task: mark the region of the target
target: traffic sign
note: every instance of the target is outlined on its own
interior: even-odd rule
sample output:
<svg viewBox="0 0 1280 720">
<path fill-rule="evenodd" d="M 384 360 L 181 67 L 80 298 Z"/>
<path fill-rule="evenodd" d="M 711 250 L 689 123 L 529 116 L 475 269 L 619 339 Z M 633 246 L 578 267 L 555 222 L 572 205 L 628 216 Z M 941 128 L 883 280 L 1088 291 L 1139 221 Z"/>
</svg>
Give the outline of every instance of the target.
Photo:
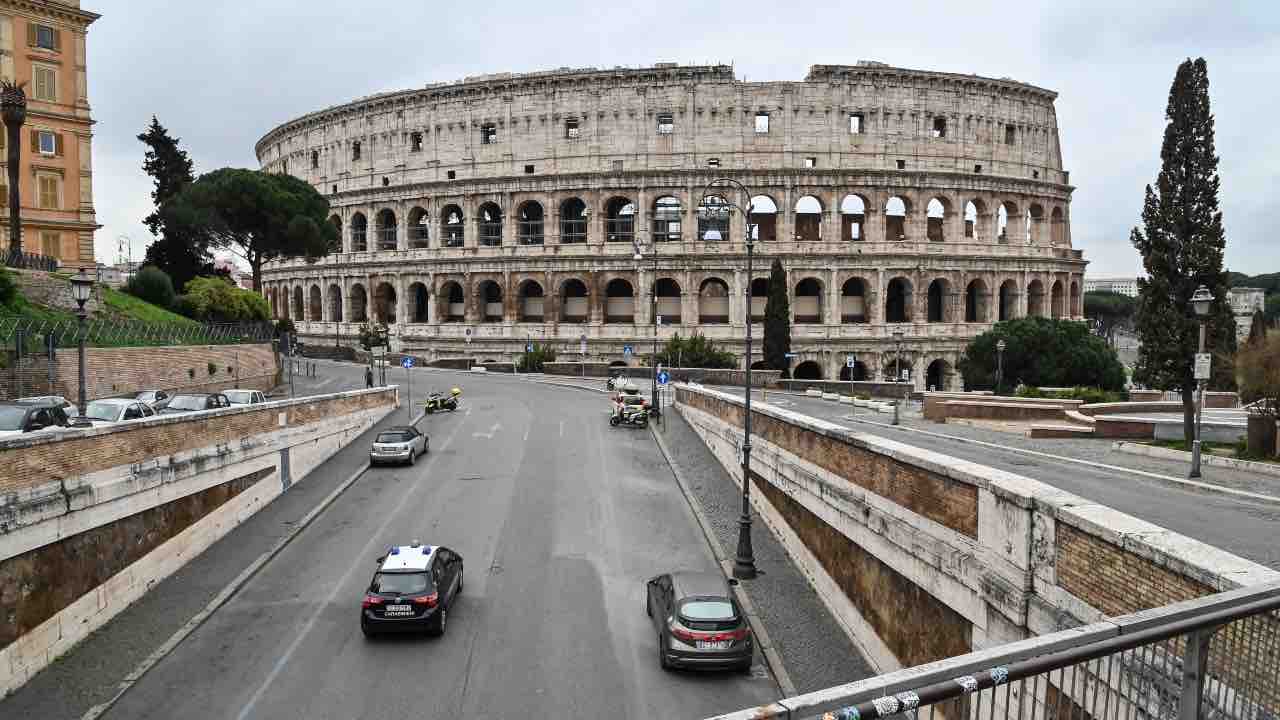
<svg viewBox="0 0 1280 720">
<path fill-rule="evenodd" d="M 850 369 L 854 369 L 856 365 L 856 359 L 854 355 L 851 354 L 846 357 L 846 367 Z"/>
<path fill-rule="evenodd" d="M 663 323 L 663 319 L 661 315 L 657 315 L 656 318 L 656 324 L 658 325 L 662 325 Z"/>
<path fill-rule="evenodd" d="M 798 354 L 794 353 L 785 353 L 785 358 L 789 359 L 798 357 Z"/>
<path fill-rule="evenodd" d="M 658 374 L 658 384 L 663 385 L 667 385 L 669 381 L 669 374 L 665 371 L 663 371 Z"/>
<path fill-rule="evenodd" d="M 1195 357 L 1194 379 L 1199 380 L 1208 380 L 1211 376 L 1211 361 L 1212 357 L 1210 353 L 1197 353 Z"/>
<path fill-rule="evenodd" d="M 630 345 L 624 345 L 623 352 L 625 357 L 631 357 L 633 353 L 633 347 Z"/>
<path fill-rule="evenodd" d="M 472 339 L 472 328 L 469 327 L 465 329 L 465 342 L 470 343 Z"/>
<path fill-rule="evenodd" d="M 533 343 L 529 342 L 531 343 L 527 343 L 525 347 L 525 351 L 529 353 L 533 352 Z"/>
<path fill-rule="evenodd" d="M 406 369 L 412 368 L 414 365 L 414 358 L 410 356 L 405 356 L 407 357 L 402 358 L 401 365 Z"/>
</svg>

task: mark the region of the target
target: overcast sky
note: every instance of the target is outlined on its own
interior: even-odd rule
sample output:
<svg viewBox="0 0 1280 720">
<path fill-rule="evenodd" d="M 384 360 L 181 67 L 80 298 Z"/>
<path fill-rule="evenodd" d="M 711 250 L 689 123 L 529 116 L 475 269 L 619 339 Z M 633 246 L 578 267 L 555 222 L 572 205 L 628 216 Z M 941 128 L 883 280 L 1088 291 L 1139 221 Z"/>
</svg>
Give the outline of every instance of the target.
<svg viewBox="0 0 1280 720">
<path fill-rule="evenodd" d="M 1177 64 L 1190 55 L 1207 58 L 1217 131 L 1228 267 L 1252 274 L 1280 271 L 1280 237 L 1274 229 L 1280 185 L 1280 1 L 1128 2 L 1088 0 L 1073 2 L 804 2 L 741 0 L 725 4 L 664 2 L 618 5 L 497 0 L 477 4 L 416 1 L 255 0 L 212 3 L 189 0 L 82 0 L 82 7 L 103 14 L 89 32 L 89 81 L 95 128 L 94 153 L 98 259 L 115 261 L 118 236 L 131 235 L 135 260 L 152 239 L 140 221 L 151 209 L 150 181 L 141 171 L 143 147 L 135 137 L 155 114 L 193 157 L 198 173 L 226 166 L 258 167 L 252 146 L 271 127 L 301 114 L 369 94 L 486 73 L 570 67 L 732 62 L 740 80 L 802 80 L 811 64 L 850 64 L 865 58 L 905 67 L 1013 78 L 1058 91 L 1057 111 L 1065 165 L 1076 187 L 1071 210 L 1074 246 L 1084 249 L 1093 276 L 1132 275 L 1142 266 L 1127 237 L 1139 218 L 1144 186 L 1156 177 L 1167 95 Z"/>
</svg>

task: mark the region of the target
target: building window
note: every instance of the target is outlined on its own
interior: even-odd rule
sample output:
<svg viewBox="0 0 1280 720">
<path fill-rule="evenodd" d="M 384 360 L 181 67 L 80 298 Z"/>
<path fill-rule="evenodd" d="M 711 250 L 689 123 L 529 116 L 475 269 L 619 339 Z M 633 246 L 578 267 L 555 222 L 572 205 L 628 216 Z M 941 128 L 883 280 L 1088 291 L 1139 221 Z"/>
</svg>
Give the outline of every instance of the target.
<svg viewBox="0 0 1280 720">
<path fill-rule="evenodd" d="M 754 132 L 758 134 L 765 134 L 769 133 L 770 127 L 770 117 L 768 112 L 760 111 L 755 116 Z"/>
<path fill-rule="evenodd" d="M 622 172 L 624 168 L 624 161 L 620 160 L 612 160 L 612 166 L 613 172 Z"/>
<path fill-rule="evenodd" d="M 1015 145 L 1015 132 L 1016 134 L 1015 126 L 1011 124 L 1007 124 L 1005 127 L 1005 145 Z"/>
<path fill-rule="evenodd" d="M 382 179 L 382 185 L 385 187 L 389 186 L 390 182 L 388 177 L 384 176 Z"/>
<path fill-rule="evenodd" d="M 941 117 L 935 117 L 933 123 L 932 137 L 937 138 L 944 138 L 946 135 L 946 119 Z"/>
<path fill-rule="evenodd" d="M 452 170 L 448 170 L 450 171 L 447 171 L 447 179 L 451 180 L 456 179 L 456 171 Z"/>
<path fill-rule="evenodd" d="M 815 168 L 817 163 L 817 157 L 804 157 L 804 168 Z"/>
<path fill-rule="evenodd" d="M 332 185 L 332 189 L 331 193 L 336 195 L 338 192 L 338 187 L 335 183 L 335 185 Z"/>
<path fill-rule="evenodd" d="M 56 154 L 57 150 L 56 134 L 50 131 L 41 130 L 37 132 L 38 144 L 38 151 L 43 155 L 47 155 L 51 156 Z"/>
<path fill-rule="evenodd" d="M 657 130 L 658 134 L 672 134 L 674 131 L 674 118 L 672 113 L 662 113 L 657 116 Z"/>
<path fill-rule="evenodd" d="M 572 140 L 580 137 L 579 120 L 576 118 L 568 118 L 565 123 L 565 138 Z"/>
<path fill-rule="evenodd" d="M 57 176 L 49 175 L 40 175 L 37 177 L 38 189 L 38 201 L 40 209 L 58 209 L 60 205 L 59 200 L 59 180 Z"/>
<path fill-rule="evenodd" d="M 59 50 L 59 32 L 52 27 L 44 25 L 31 24 L 29 34 L 30 44 L 38 48 L 55 51 Z"/>
<path fill-rule="evenodd" d="M 311 169 L 318 169 L 319 165 L 319 151 L 312 151 L 311 156 Z"/>
<path fill-rule="evenodd" d="M 524 165 L 524 174 L 534 174 L 535 170 L 535 165 Z"/>
<path fill-rule="evenodd" d="M 57 98 L 56 68 L 38 65 L 32 65 L 32 94 L 34 99 L 49 102 L 56 102 Z"/>
<path fill-rule="evenodd" d="M 1032 175 L 1033 179 L 1037 179 L 1039 178 L 1039 174 L 1038 170 L 1032 170 Z"/>
<path fill-rule="evenodd" d="M 288 159 L 284 158 L 281 162 L 281 172 L 284 174 L 288 174 Z"/>
<path fill-rule="evenodd" d="M 713 158 L 709 158 L 707 162 L 709 167 L 720 167 L 720 159 L 715 157 L 711 157 Z"/>
<path fill-rule="evenodd" d="M 849 115 L 849 130 L 850 134 L 862 134 L 864 131 L 864 116 L 860 113 L 853 113 Z"/>
<path fill-rule="evenodd" d="M 974 173 L 977 174 L 981 174 L 982 172 L 982 167 L 984 167 L 980 164 L 975 164 L 974 167 Z"/>
<path fill-rule="evenodd" d="M 896 165 L 897 169 L 902 170 L 906 168 L 906 160 L 897 160 Z"/>
<path fill-rule="evenodd" d="M 488 123 L 481 126 L 481 143 L 486 145 L 491 144 L 496 144 L 498 141 L 497 125 L 492 123 Z"/>
<path fill-rule="evenodd" d="M 359 161 L 361 158 L 361 144 L 358 140 L 352 143 L 352 161 Z"/>
<path fill-rule="evenodd" d="M 40 235 L 41 253 L 48 257 L 58 257 L 61 255 L 60 250 L 60 234 L 56 232 L 46 231 L 41 231 Z"/>
</svg>

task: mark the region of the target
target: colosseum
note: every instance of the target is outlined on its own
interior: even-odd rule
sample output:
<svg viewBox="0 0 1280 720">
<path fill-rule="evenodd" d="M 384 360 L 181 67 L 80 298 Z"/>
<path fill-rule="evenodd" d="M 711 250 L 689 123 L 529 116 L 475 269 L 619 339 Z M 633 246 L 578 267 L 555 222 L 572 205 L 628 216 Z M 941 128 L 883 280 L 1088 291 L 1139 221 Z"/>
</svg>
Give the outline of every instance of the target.
<svg viewBox="0 0 1280 720">
<path fill-rule="evenodd" d="M 791 300 L 794 375 L 801 378 L 890 379 L 897 361 L 918 387 L 957 388 L 964 382 L 954 368 L 968 341 L 1001 320 L 1029 315 L 1080 318 L 1085 259 L 1071 244 L 1069 172 L 1063 170 L 1052 91 L 1008 79 L 906 69 L 865 61 L 852 65 L 813 65 L 803 82 L 740 82 L 730 66 L 656 65 L 648 68 L 574 69 L 489 75 L 364 98 L 293 119 L 268 132 L 255 147 L 262 169 L 303 177 L 329 199 L 342 239 L 342 250 L 314 262 L 284 260 L 265 267 L 263 289 L 277 317 L 292 319 L 307 342 L 353 344 L 361 324 L 372 319 L 388 324 L 393 349 L 435 360 L 472 357 L 482 362 L 515 360 L 529 341 L 551 344 L 564 359 L 578 360 L 584 336 L 587 361 L 642 363 L 655 335 L 702 333 L 742 358 L 746 324 L 762 322 L 770 263 L 777 258 L 785 269 Z M 718 194 L 752 211 L 754 271 L 747 277 L 746 219 L 739 213 L 726 220 L 698 211 Z M 704 189 L 717 178 L 731 178 L 750 190 Z"/>
</svg>

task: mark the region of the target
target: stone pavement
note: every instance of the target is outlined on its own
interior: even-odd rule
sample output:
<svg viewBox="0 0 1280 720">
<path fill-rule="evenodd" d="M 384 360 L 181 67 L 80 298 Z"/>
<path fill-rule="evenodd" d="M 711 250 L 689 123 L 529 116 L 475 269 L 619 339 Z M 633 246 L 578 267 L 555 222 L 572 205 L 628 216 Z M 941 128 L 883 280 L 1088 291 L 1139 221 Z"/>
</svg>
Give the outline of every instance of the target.
<svg viewBox="0 0 1280 720">
<path fill-rule="evenodd" d="M 753 513 L 753 546 L 756 562 L 762 574 L 756 579 L 742 583 L 798 692 L 807 692 L 876 675 L 831 615 L 812 587 L 762 520 Z M 653 425 L 669 449 L 671 462 L 676 465 L 721 545 L 731 557 L 737 544 L 741 494 L 736 484 L 689 425 L 675 412 L 666 412 L 662 424 Z"/>
</svg>

